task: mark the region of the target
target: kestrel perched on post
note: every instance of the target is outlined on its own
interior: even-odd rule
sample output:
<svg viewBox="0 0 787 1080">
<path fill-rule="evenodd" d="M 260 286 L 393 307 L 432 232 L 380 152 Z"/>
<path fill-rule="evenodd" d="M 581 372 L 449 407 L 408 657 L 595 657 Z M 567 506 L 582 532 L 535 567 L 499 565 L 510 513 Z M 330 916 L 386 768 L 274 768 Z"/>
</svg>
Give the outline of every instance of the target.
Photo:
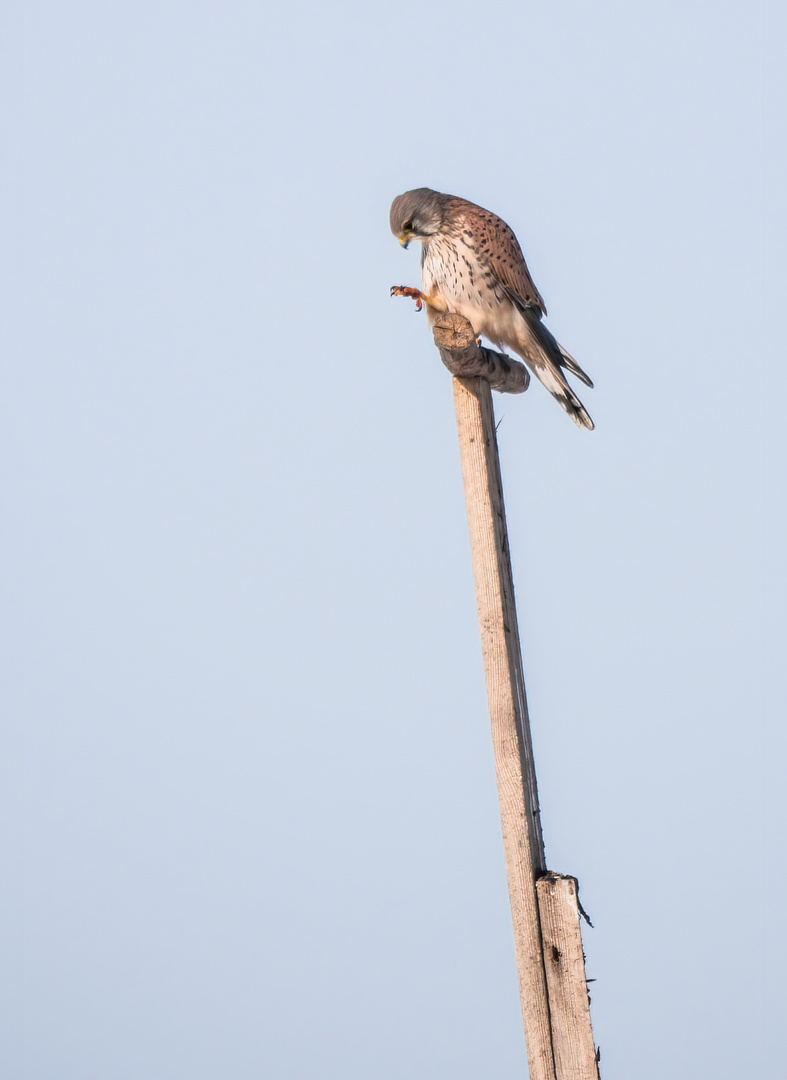
<svg viewBox="0 0 787 1080">
<path fill-rule="evenodd" d="M 418 310 L 425 303 L 430 323 L 442 312 L 456 312 L 468 319 L 477 333 L 499 347 L 507 346 L 519 355 L 578 426 L 593 430 L 593 421 L 565 378 L 564 369 L 592 388 L 593 382 L 541 321 L 547 309 L 533 282 L 515 234 L 504 221 L 491 212 L 464 199 L 420 187 L 395 197 L 390 210 L 390 229 L 405 248 L 414 239 L 422 242 L 421 266 L 422 290 L 396 285 L 391 294 L 415 297 Z"/>
</svg>

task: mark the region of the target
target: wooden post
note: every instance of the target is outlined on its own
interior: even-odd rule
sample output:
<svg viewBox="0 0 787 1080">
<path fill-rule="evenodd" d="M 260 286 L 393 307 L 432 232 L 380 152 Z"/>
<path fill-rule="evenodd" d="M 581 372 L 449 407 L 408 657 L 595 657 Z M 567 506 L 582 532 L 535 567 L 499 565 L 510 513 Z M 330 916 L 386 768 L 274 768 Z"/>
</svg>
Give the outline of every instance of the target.
<svg viewBox="0 0 787 1080">
<path fill-rule="evenodd" d="M 580 916 L 576 878 L 549 872 L 536 881 L 552 1026 L 552 1042 L 558 1080 L 598 1080 L 598 1063 L 591 1024 L 590 1009 L 580 928 Z"/>
<path fill-rule="evenodd" d="M 549 1008 L 535 882 L 546 869 L 525 694 L 490 387 L 481 377 L 454 380 L 454 395 L 488 698 L 515 945 L 530 1080 L 555 1080 Z"/>
<path fill-rule="evenodd" d="M 597 1080 L 596 1056 L 590 1024 L 576 894 L 564 883 L 575 880 L 547 874 L 524 678 L 490 383 L 503 391 L 523 392 L 529 379 L 523 364 L 480 346 L 469 323 L 457 314 L 446 314 L 434 323 L 434 337 L 444 363 L 454 374 L 454 396 L 489 708 L 530 1080 Z M 542 919 L 546 919 L 547 937 L 542 939 Z"/>
</svg>

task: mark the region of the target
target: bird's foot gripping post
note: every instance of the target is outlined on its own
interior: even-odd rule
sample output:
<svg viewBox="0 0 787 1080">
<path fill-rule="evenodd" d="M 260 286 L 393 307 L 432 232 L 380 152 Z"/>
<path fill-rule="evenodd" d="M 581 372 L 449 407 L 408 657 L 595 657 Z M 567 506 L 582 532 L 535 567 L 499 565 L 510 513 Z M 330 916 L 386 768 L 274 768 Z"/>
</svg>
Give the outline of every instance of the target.
<svg viewBox="0 0 787 1080">
<path fill-rule="evenodd" d="M 436 319 L 433 334 L 443 362 L 454 374 L 454 396 L 487 690 L 530 1080 L 598 1080 L 598 1066 L 591 1025 L 579 922 L 579 906 L 575 879 L 546 871 L 533 751 L 523 671 L 491 388 L 519 393 L 527 387 L 527 372 L 520 363 L 480 346 L 471 325 L 459 315 L 451 314 Z"/>
</svg>

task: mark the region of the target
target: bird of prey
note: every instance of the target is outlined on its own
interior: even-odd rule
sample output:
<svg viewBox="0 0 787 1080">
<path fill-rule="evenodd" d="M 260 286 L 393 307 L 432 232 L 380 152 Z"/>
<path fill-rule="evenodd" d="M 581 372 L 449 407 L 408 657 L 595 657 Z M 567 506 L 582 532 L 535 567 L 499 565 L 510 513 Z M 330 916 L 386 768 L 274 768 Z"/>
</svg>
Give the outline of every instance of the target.
<svg viewBox="0 0 787 1080">
<path fill-rule="evenodd" d="M 520 356 L 578 426 L 593 430 L 593 421 L 565 378 L 566 370 L 590 387 L 594 384 L 569 353 L 557 341 L 541 320 L 547 309 L 532 280 L 516 236 L 507 224 L 493 213 L 462 198 L 419 187 L 396 197 L 390 209 L 390 227 L 405 249 L 411 240 L 421 240 L 422 290 L 396 285 L 391 294 L 413 297 L 419 310 L 424 303 L 431 323 L 443 312 L 456 312 L 468 319 L 477 335 L 483 335 L 497 347 L 507 346 Z"/>
</svg>

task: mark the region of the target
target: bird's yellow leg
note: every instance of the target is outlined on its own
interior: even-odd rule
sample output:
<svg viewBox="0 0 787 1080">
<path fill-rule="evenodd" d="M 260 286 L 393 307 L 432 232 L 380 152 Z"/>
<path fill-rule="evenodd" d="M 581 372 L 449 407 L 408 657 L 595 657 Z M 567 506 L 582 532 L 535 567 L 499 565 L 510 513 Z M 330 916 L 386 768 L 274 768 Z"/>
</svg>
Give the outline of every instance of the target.
<svg viewBox="0 0 787 1080">
<path fill-rule="evenodd" d="M 403 296 L 414 299 L 417 311 L 421 311 L 425 303 L 433 314 L 440 313 L 448 309 L 440 296 L 428 296 L 415 287 L 403 286 L 392 286 L 390 292 L 390 296 Z"/>
<path fill-rule="evenodd" d="M 390 296 L 404 296 L 415 300 L 416 310 L 419 311 L 422 309 L 424 302 L 428 302 L 428 298 L 423 295 L 419 289 L 413 287 L 403 286 L 392 286 L 390 292 Z"/>
<path fill-rule="evenodd" d="M 441 315 L 448 310 L 448 306 L 444 298 L 438 294 L 434 296 L 426 296 L 426 294 L 421 292 L 421 288 L 413 288 L 412 285 L 391 285 L 391 296 L 407 296 L 416 301 L 416 311 L 420 311 L 424 304 L 428 307 L 432 320 L 437 315 Z"/>
</svg>

